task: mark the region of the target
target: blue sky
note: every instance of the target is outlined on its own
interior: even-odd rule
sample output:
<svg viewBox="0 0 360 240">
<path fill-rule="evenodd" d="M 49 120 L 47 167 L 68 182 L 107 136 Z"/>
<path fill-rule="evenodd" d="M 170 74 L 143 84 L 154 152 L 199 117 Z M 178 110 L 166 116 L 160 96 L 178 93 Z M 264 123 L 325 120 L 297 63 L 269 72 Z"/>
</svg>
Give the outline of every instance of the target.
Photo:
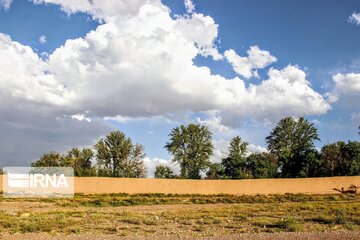
<svg viewBox="0 0 360 240">
<path fill-rule="evenodd" d="M 295 116 L 304 115 L 318 127 L 321 140 L 317 147 L 339 140 L 359 140 L 356 127 L 360 125 L 360 24 L 360 2 L 356 0 L 341 1 L 333 0 L 326 1 L 250 0 L 233 1 L 229 0 L 185 1 L 194 5 L 194 10 L 185 7 L 184 0 L 152 0 L 148 4 L 159 9 L 145 8 L 146 1 L 126 2 L 125 7 L 90 4 L 78 5 L 67 0 L 60 6 L 51 0 L 43 0 L 38 4 L 24 0 L 5 1 L 1 4 L 11 3 L 10 8 L 3 7 L 0 11 L 0 33 L 10 37 L 10 42 L 4 41 L 0 44 L 8 46 L 6 54 L 12 52 L 20 64 L 25 55 L 12 43 L 17 42 L 32 49 L 34 55 L 41 56 L 38 64 L 45 67 L 35 73 L 22 72 L 26 88 L 12 83 L 17 77 L 0 68 L 3 87 L 9 91 L 3 94 L 6 103 L 17 105 L 17 114 L 4 107 L 1 127 L 8 128 L 10 123 L 16 123 L 16 127 L 8 133 L 24 139 L 22 131 L 30 126 L 33 135 L 29 139 L 39 151 L 24 151 L 13 161 L 8 149 L 0 149 L 0 154 L 5 155 L 4 163 L 18 165 L 31 162 L 44 151 L 64 151 L 73 144 L 87 147 L 110 130 L 119 129 L 144 145 L 149 159 L 171 159 L 163 147 L 172 128 L 179 124 L 199 121 L 213 129 L 216 146 L 223 154 L 229 137 L 238 135 L 253 144 L 253 150 L 265 148 L 264 139 L 279 119 L 288 115 Z M 174 71 L 162 72 L 162 68 L 171 69 L 173 65 L 166 62 L 168 58 L 185 67 L 179 76 L 188 71 L 202 80 L 220 78 L 225 91 L 214 95 L 210 95 L 217 90 L 205 83 L 203 89 L 192 82 L 186 82 L 189 77 L 173 77 Z M 299 84 L 289 91 L 298 94 L 298 98 L 277 99 L 278 92 L 271 95 L 270 87 L 278 88 L 293 81 L 286 78 L 289 74 L 298 77 Z M 43 82 L 42 71 L 52 82 L 47 85 L 58 87 L 40 89 L 38 95 L 31 95 L 32 87 Z M 180 53 L 165 41 L 174 36 L 187 44 Z M 247 56 L 252 46 L 258 46 L 257 53 L 265 54 L 254 60 Z M 139 44 L 148 48 L 128 50 L 121 45 Z M 230 88 L 241 88 L 241 82 L 246 88 L 246 97 Z M 82 136 L 75 142 L 66 131 L 73 131 Z M 151 22 L 150 15 L 140 15 L 147 11 L 163 20 Z M 38 125 L 40 115 L 49 124 L 48 128 Z M 230 103 L 224 96 L 229 92 L 237 99 Z M 143 89 L 132 82 L 138 82 L 137 73 L 144 82 Z M 161 29 L 167 34 L 154 30 L 150 35 L 140 28 L 149 29 Z M 81 39 L 75 44 L 63 45 L 70 39 Z M 22 142 L 14 137 L 11 150 Z M 275 106 L 266 102 L 266 98 L 280 102 Z M 273 80 L 265 85 L 266 80 L 271 80 L 269 72 L 275 69 Z M 87 68 L 79 73 L 85 75 L 75 75 L 80 65 Z M 127 39 L 126 29 L 132 29 L 132 38 Z M 236 87 L 228 87 L 229 81 L 238 81 Z M 168 51 L 155 56 L 151 46 L 158 51 Z M 250 94 L 251 86 L 257 86 L 255 95 Z M 58 140 L 48 141 L 50 132 Z M 279 75 L 285 82 L 280 84 L 275 78 Z M 209 91 L 209 104 L 203 98 Z M 98 76 L 98 81 L 86 80 Z M 302 102 L 303 98 L 314 99 L 307 102 Z M 111 85 L 106 89 L 100 82 Z M 101 32 L 101 25 L 108 34 Z M 41 43 L 39 39 L 42 35 L 45 40 Z M 8 60 L 0 59 L 0 65 Z M 54 94 L 46 98 L 48 91 Z M 136 28 L 131 28 L 136 24 L 141 24 Z M 73 66 L 75 71 L 65 66 Z M 96 96 L 94 101 L 88 96 Z M 259 107 L 264 112 L 256 112 Z M 171 10 L 168 14 L 165 5 Z M 209 73 L 203 72 L 205 66 Z M 286 87 L 279 92 L 288 91 Z M 130 70 L 123 70 L 120 65 Z M 307 76 L 302 79 L 302 72 Z M 262 64 L 256 60 L 267 62 Z M 241 69 L 236 71 L 235 65 Z M 131 89 L 133 94 L 127 95 Z"/>
</svg>

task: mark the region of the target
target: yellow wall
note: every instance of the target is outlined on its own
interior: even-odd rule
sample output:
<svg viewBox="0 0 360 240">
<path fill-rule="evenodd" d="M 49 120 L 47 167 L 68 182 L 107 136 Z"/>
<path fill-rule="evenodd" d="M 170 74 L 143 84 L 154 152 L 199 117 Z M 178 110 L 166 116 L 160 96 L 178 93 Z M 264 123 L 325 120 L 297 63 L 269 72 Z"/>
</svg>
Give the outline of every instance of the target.
<svg viewBox="0 0 360 240">
<path fill-rule="evenodd" d="M 354 184 L 360 187 L 360 176 L 354 177 L 342 177 L 320 178 L 286 179 L 262 179 L 240 180 L 189 180 L 167 179 L 140 179 L 118 178 L 107 178 L 93 177 L 75 178 L 75 192 L 88 194 L 111 193 L 161 193 L 184 194 L 272 194 L 297 193 L 317 194 L 336 193 L 331 189 L 344 187 L 347 188 L 350 184 Z M 0 177 L 0 189 L 2 189 L 2 177 Z"/>
<path fill-rule="evenodd" d="M 75 178 L 75 191 L 87 194 L 92 193 L 162 193 L 185 194 L 218 194 L 222 193 L 231 194 L 273 194 L 296 193 L 316 193 L 321 194 L 330 193 L 334 193 L 333 188 L 347 188 L 350 184 L 354 184 L 360 186 L 360 177 L 335 177 L 331 178 L 318 178 L 296 179 L 264 179 L 242 180 L 193 180 L 161 179 L 125 179 L 103 178 Z"/>
</svg>

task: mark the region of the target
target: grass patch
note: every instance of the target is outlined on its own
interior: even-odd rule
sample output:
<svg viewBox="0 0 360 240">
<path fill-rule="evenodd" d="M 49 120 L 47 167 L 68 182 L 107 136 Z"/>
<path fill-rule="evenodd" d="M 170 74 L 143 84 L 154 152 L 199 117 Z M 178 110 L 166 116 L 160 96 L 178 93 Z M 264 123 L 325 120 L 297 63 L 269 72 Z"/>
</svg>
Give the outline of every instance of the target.
<svg viewBox="0 0 360 240">
<path fill-rule="evenodd" d="M 6 206 L 10 206 L 9 210 L 0 211 L 0 233 L 24 233 L 75 234 L 109 234 L 119 236 L 139 237 L 152 235 L 157 236 L 165 236 L 172 235 L 182 237 L 214 236 L 239 233 L 272 232 L 323 231 L 340 230 L 360 231 L 360 195 L 301 195 L 297 194 L 244 196 L 230 195 L 187 195 L 165 194 L 119 194 L 87 195 L 77 194 L 71 199 L 21 199 L 6 199 L 0 198 L 1 202 L 6 202 Z M 30 206 L 25 210 L 26 205 Z"/>
<path fill-rule="evenodd" d="M 274 224 L 274 227 L 276 227 L 286 231 L 293 232 L 301 231 L 302 229 L 302 225 L 298 222 L 292 218 L 287 218 L 283 220 L 281 220 L 279 221 Z"/>
</svg>

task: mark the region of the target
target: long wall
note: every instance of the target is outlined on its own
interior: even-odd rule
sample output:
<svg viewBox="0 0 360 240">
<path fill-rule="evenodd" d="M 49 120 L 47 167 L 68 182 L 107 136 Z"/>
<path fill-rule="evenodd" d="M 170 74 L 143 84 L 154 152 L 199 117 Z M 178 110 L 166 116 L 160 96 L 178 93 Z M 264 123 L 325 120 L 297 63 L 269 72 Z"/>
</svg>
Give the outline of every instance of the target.
<svg viewBox="0 0 360 240">
<path fill-rule="evenodd" d="M 334 188 L 347 188 L 352 184 L 360 186 L 360 176 L 355 177 L 343 177 L 321 178 L 289 179 L 263 179 L 241 180 L 193 180 L 161 179 L 124 179 L 102 178 L 75 178 L 75 191 L 79 193 L 91 194 L 94 193 L 150 193 L 195 194 L 247 194 L 251 195 L 258 194 L 276 194 L 293 193 L 320 194 L 335 193 Z"/>
<path fill-rule="evenodd" d="M 74 182 L 75 186 L 75 192 L 87 194 L 114 193 L 144 193 L 189 194 L 246 194 L 250 195 L 259 194 L 279 194 L 292 193 L 321 194 L 336 193 L 332 188 L 347 188 L 352 184 L 360 186 L 360 176 L 354 177 L 342 177 L 320 178 L 281 179 L 262 179 L 240 180 L 189 180 L 167 179 L 140 179 L 114 178 L 84 177 L 82 178 L 76 177 Z M 2 188 L 2 177 L 0 177 L 0 191 Z"/>
</svg>

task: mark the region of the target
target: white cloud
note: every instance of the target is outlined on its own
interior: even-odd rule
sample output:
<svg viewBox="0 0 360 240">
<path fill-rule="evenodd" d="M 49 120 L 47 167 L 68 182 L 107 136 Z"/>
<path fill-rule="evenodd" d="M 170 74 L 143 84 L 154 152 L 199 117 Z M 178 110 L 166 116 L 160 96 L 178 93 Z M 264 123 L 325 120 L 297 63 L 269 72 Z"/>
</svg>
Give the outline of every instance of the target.
<svg viewBox="0 0 360 240">
<path fill-rule="evenodd" d="M 42 60 L 30 47 L 21 45 L 20 43 L 12 41 L 9 36 L 0 33 L 0 54 L 1 58 L 0 71 L 0 80 L 1 92 L 0 99 L 3 103 L 10 99 L 14 102 L 24 102 L 27 104 L 51 104 L 59 106 L 65 104 L 66 99 L 71 99 L 72 92 L 66 90 L 60 79 L 55 79 L 55 75 L 49 74 L 47 63 Z"/>
<path fill-rule="evenodd" d="M 184 0 L 184 4 L 187 12 L 188 13 L 190 14 L 195 12 L 195 5 L 193 1 L 191 0 Z"/>
<path fill-rule="evenodd" d="M 177 18 L 175 29 L 182 32 L 184 37 L 193 42 L 197 48 L 200 54 L 205 57 L 210 56 L 215 60 L 220 60 L 224 57 L 218 52 L 215 42 L 218 36 L 218 26 L 215 22 L 214 19 L 209 16 L 204 16 L 203 14 L 195 13 L 190 16 L 182 16 Z"/>
<path fill-rule="evenodd" d="M 351 16 L 350 15 L 348 20 L 351 24 L 352 23 L 358 26 L 360 25 L 360 11 L 359 13 L 353 12 Z"/>
<path fill-rule="evenodd" d="M 262 50 L 257 46 L 251 46 L 247 52 L 249 57 L 242 57 L 237 54 L 233 49 L 227 50 L 224 54 L 228 62 L 233 66 L 233 70 L 240 75 L 246 78 L 254 77 L 258 77 L 256 69 L 262 69 L 277 61 L 276 57 L 272 56 L 269 51 Z"/>
<path fill-rule="evenodd" d="M 48 41 L 47 40 L 45 35 L 41 35 L 38 40 L 40 44 L 44 44 Z"/>
<path fill-rule="evenodd" d="M 70 117 L 79 121 L 84 121 L 82 120 L 89 122 L 91 122 L 91 119 L 84 116 L 84 114 L 77 114 L 73 115 Z"/>
<path fill-rule="evenodd" d="M 279 70 L 271 68 L 268 72 L 269 79 L 263 81 L 258 85 L 250 84 L 249 88 L 236 89 L 236 104 L 232 105 L 230 104 L 222 109 L 222 121 L 224 125 L 240 126 L 241 120 L 250 119 L 263 122 L 274 122 L 286 116 L 293 116 L 316 115 L 326 113 L 331 107 L 324 97 L 312 89 L 310 84 L 306 77 L 306 73 L 297 67 L 289 65 L 286 68 Z"/>
<path fill-rule="evenodd" d="M 219 75 L 213 75 L 208 67 L 197 67 L 193 61 L 197 55 L 211 56 L 215 59 L 221 59 L 215 43 L 218 36 L 218 26 L 211 17 L 196 13 L 189 16 L 171 17 L 169 9 L 156 0 L 136 0 L 132 1 L 118 0 L 101 1 L 55 0 L 36 0 L 37 3 L 58 3 L 67 13 L 86 12 L 97 18 L 102 18 L 104 23 L 83 37 L 70 40 L 50 54 L 47 60 L 40 58 L 31 48 L 11 40 L 9 36 L 0 33 L 0 132 L 5 132 L 9 122 L 18 129 L 32 129 L 30 142 L 40 144 L 48 140 L 47 131 L 52 131 L 49 148 L 58 144 L 63 148 L 76 143 L 67 134 L 70 123 L 77 127 L 75 137 L 83 134 L 84 138 L 77 137 L 78 141 L 100 136 L 113 128 L 103 119 L 123 122 L 140 117 L 180 115 L 186 112 L 202 112 L 217 111 L 218 115 L 201 121 L 221 131 L 246 119 L 265 120 L 276 120 L 284 116 L 295 115 L 322 114 L 331 108 L 329 104 L 319 93 L 313 91 L 304 71 L 293 65 L 280 70 L 270 69 L 268 73 L 269 78 L 257 85 L 251 84 L 248 88 L 240 78 L 228 79 Z M 276 60 L 270 53 L 255 46 L 248 50 L 247 62 L 250 63 L 250 74 L 254 74 L 254 70 L 265 67 Z M 17 141 L 13 138 L 11 147 L 0 149 L 1 153 L 17 146 Z M 45 147 L 38 150 L 38 154 L 44 151 Z M 20 139 L 26 132 L 18 135 Z M 94 131 L 88 130 L 94 125 Z M 66 124 L 63 116 L 71 116 L 66 118 Z"/>
<path fill-rule="evenodd" d="M 209 118 L 202 120 L 199 117 L 195 119 L 197 123 L 201 124 L 202 125 L 206 126 L 213 132 L 220 132 L 218 133 L 226 132 L 230 130 L 230 128 L 226 126 L 221 123 L 221 117 L 219 116 L 214 115 Z"/>
<path fill-rule="evenodd" d="M 1 7 L 5 10 L 6 10 L 10 9 L 11 3 L 12 5 L 13 0 L 0 0 L 0 9 Z"/>
<path fill-rule="evenodd" d="M 101 21 L 111 21 L 115 17 L 130 17 L 136 15 L 141 7 L 147 4 L 167 9 L 161 2 L 161 0 L 103 0 L 45 0 L 31 0 L 36 4 L 53 4 L 60 5 L 63 11 L 69 14 L 74 14 L 80 12 L 84 12 L 92 15 L 94 19 L 98 19 Z"/>
<path fill-rule="evenodd" d="M 194 36 L 181 27 L 186 20 L 192 26 L 192 20 L 182 18 L 172 19 L 167 8 L 146 4 L 139 9 L 137 16 L 113 18 L 111 22 L 104 23 L 84 37 L 68 41 L 50 55 L 48 61 L 42 61 L 29 47 L 21 46 L 4 36 L 9 46 L 27 49 L 32 59 L 26 73 L 12 81 L 13 87 L 8 82 L 9 77 L 23 71 L 9 71 L 10 67 L 4 66 L 3 85 L 13 94 L 18 93 L 24 98 L 61 106 L 63 110 L 75 114 L 89 110 L 92 116 L 113 117 L 120 115 L 124 117 L 133 117 L 163 115 L 173 112 L 190 111 L 194 112 L 214 110 L 233 114 L 236 119 L 252 118 L 259 119 L 267 118 L 275 119 L 291 114 L 324 114 L 330 107 L 321 95 L 312 90 L 304 72 L 293 66 L 280 70 L 271 69 L 269 73 L 270 79 L 259 84 L 246 87 L 244 82 L 238 78 L 228 79 L 218 75 L 212 75 L 209 68 L 194 66 L 193 59 L 200 53 L 197 44 L 208 45 L 217 35 L 211 18 L 201 15 L 193 14 L 194 18 L 210 24 L 199 25 L 194 23 L 197 32 L 206 32 L 209 27 L 209 37 Z M 270 54 L 253 46 L 248 52 L 248 58 L 254 68 L 263 67 L 275 60 Z M 26 58 L 19 53 L 15 54 L 23 64 L 11 64 L 17 66 L 26 66 Z M 34 74 L 34 69 L 40 69 Z"/>
<path fill-rule="evenodd" d="M 352 73 L 342 74 L 338 73 L 340 74 L 333 75 L 333 80 L 335 83 L 336 90 L 341 94 L 360 95 L 360 74 Z"/>
</svg>

